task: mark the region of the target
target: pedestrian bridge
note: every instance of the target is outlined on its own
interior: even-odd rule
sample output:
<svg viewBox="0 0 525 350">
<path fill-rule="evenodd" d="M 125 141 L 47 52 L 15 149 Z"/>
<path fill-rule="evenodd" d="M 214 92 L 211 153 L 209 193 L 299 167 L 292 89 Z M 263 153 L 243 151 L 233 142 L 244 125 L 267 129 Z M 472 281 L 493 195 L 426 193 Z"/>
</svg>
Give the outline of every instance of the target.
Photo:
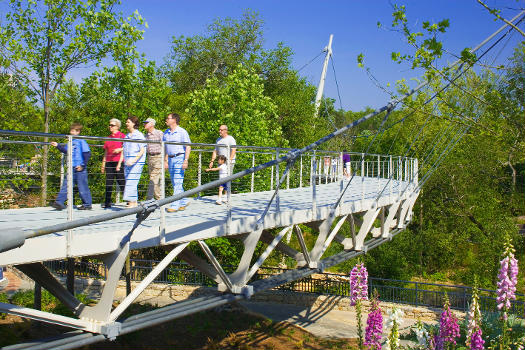
<svg viewBox="0 0 525 350">
<path fill-rule="evenodd" d="M 241 298 L 248 298 L 254 293 L 303 277 L 359 255 L 389 240 L 406 227 L 412 216 L 412 209 L 419 192 L 417 159 L 398 156 L 361 153 L 352 153 L 348 170 L 344 171 L 342 151 L 321 150 L 315 145 L 300 150 L 237 146 L 237 161 L 233 175 L 223 180 L 204 171 L 215 145 L 191 144 L 192 148 L 189 167 L 185 176 L 185 194 L 170 196 L 169 174 L 162 174 L 162 192 L 167 196 L 159 200 L 142 201 L 137 208 L 126 209 L 122 204 L 107 210 L 96 204 L 91 211 L 76 211 L 74 202 L 72 181 L 68 181 L 68 209 L 58 211 L 49 206 L 35 206 L 36 197 L 24 207 L 21 202 L 4 200 L 4 209 L 0 210 L 0 265 L 13 265 L 53 294 L 72 310 L 76 317 L 67 317 L 8 304 L 0 304 L 0 311 L 87 331 L 89 342 L 109 338 L 189 313 L 196 312 Z M 155 315 L 136 315 L 132 320 L 120 318 L 124 311 L 175 257 L 184 260 L 216 281 L 223 297 L 177 303 Z M 72 143 L 73 136 L 0 131 L 4 138 L 0 143 L 5 161 L 2 170 L 5 183 L 14 188 L 22 186 L 42 188 L 43 151 L 50 139 Z M 102 260 L 110 269 L 101 298 L 95 306 L 87 306 L 75 298 L 46 268 L 42 262 L 80 257 Z M 116 307 L 112 307 L 115 289 L 130 251 L 163 246 L 168 254 L 137 287 Z M 240 241 L 244 249 L 239 264 L 232 273 L 227 273 L 209 246 L 211 241 L 217 238 Z M 47 154 L 47 200 L 52 201 L 62 181 L 73 165 L 54 151 Z M 89 142 L 93 154 L 88 176 L 95 203 L 103 201 L 104 181 L 97 165 L 105 138 L 80 136 Z M 253 277 L 269 256 L 277 252 L 293 259 L 295 269 L 263 280 L 251 281 Z M 230 181 L 233 189 L 224 205 L 216 205 L 217 185 Z M 169 213 L 163 210 L 169 203 L 183 197 L 191 198 L 186 210 Z M 139 192 L 144 198 L 148 183 L 146 167 L 139 185 Z M 314 230 L 314 241 L 305 239 L 303 224 Z M 328 247 L 338 245 L 337 254 L 327 256 Z M 72 337 L 67 348 L 80 345 Z M 190 243 L 198 244 L 190 249 Z"/>
</svg>

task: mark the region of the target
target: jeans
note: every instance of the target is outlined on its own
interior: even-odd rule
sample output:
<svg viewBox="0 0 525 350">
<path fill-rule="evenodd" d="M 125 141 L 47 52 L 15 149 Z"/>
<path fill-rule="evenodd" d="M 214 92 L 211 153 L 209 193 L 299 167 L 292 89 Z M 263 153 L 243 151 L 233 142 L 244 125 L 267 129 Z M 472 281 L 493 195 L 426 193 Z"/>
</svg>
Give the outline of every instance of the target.
<svg viewBox="0 0 525 350">
<path fill-rule="evenodd" d="M 138 201 L 138 192 L 137 188 L 143 170 L 144 162 L 140 161 L 131 166 L 125 166 L 124 171 L 126 183 L 125 184 L 123 199 L 127 201 L 135 202 Z"/>
<path fill-rule="evenodd" d="M 125 187 L 125 181 L 123 165 L 122 165 L 120 170 L 116 172 L 116 168 L 119 162 L 106 162 L 105 169 L 106 176 L 105 187 L 106 188 L 105 193 L 105 204 L 112 204 L 113 185 L 116 179 L 118 187 L 118 191 L 123 192 Z"/>
<path fill-rule="evenodd" d="M 92 199 L 90 191 L 88 186 L 87 169 L 85 166 L 84 169 L 80 171 L 73 169 L 73 186 L 77 186 L 83 205 L 87 207 L 92 207 Z M 68 190 L 67 175 L 64 179 L 62 186 L 55 201 L 58 203 L 64 205 L 64 203 L 67 199 L 67 188 Z"/>
<path fill-rule="evenodd" d="M 185 155 L 182 154 L 177 156 L 168 158 L 168 165 L 171 181 L 173 188 L 173 195 L 175 195 L 184 192 L 183 185 L 184 175 L 184 171 L 182 167 Z M 187 197 L 182 199 L 171 203 L 170 208 L 175 209 L 179 209 L 179 207 L 187 205 Z"/>
</svg>

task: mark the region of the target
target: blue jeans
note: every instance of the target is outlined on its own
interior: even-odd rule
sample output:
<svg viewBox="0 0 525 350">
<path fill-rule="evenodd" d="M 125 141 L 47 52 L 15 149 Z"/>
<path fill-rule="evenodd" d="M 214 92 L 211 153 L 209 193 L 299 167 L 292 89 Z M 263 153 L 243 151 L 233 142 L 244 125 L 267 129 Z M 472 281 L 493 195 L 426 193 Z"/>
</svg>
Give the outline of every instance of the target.
<svg viewBox="0 0 525 350">
<path fill-rule="evenodd" d="M 144 164 L 144 162 L 138 161 L 134 165 L 130 166 L 125 166 L 124 170 L 125 180 L 125 184 L 123 198 L 124 200 L 134 202 L 138 201 L 138 192 L 137 188 L 140 180 Z"/>
<path fill-rule="evenodd" d="M 182 154 L 177 156 L 168 158 L 168 167 L 170 175 L 171 182 L 173 187 L 173 195 L 175 195 L 184 192 L 183 186 L 184 174 L 185 171 L 182 168 L 183 163 L 185 155 Z M 182 199 L 171 203 L 170 208 L 175 209 L 179 209 L 179 207 L 187 205 L 187 197 Z"/>
<path fill-rule="evenodd" d="M 87 169 L 85 166 L 84 169 L 80 171 L 73 169 L 73 186 L 77 186 L 83 205 L 87 207 L 92 207 L 92 199 L 90 191 L 88 186 Z M 64 203 L 67 199 L 67 190 L 68 186 L 67 175 L 64 179 L 62 186 L 55 201 L 58 203 L 64 205 Z"/>
</svg>

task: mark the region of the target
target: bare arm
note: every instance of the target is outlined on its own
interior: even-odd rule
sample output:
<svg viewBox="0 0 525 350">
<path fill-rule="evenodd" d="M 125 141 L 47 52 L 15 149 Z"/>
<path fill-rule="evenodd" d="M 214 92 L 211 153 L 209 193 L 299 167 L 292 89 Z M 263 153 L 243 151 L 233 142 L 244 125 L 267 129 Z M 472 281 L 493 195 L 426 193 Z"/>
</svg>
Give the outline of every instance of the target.
<svg viewBox="0 0 525 350">
<path fill-rule="evenodd" d="M 236 147 L 232 147 L 234 148 L 231 148 L 230 159 L 230 161 L 233 161 L 235 159 L 236 153 Z"/>
<path fill-rule="evenodd" d="M 217 152 L 214 148 L 214 151 L 212 153 L 211 162 L 210 160 L 209 168 L 212 168 L 214 161 L 215 160 L 217 155 Z"/>
<path fill-rule="evenodd" d="M 182 167 L 182 169 L 186 169 L 188 167 L 188 163 L 189 157 L 191 151 L 191 147 L 190 146 L 186 146 L 185 149 L 185 155 Z"/>
</svg>

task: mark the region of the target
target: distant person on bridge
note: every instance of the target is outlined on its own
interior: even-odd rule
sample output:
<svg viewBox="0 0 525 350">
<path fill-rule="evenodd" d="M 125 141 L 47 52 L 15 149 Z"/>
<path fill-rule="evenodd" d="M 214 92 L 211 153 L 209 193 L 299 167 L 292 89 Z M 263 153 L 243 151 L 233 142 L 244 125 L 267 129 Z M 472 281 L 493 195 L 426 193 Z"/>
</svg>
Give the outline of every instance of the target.
<svg viewBox="0 0 525 350">
<path fill-rule="evenodd" d="M 102 161 L 101 172 L 106 174 L 105 191 L 105 199 L 103 208 L 111 208 L 112 202 L 113 185 L 115 181 L 120 193 L 124 192 L 125 184 L 124 166 L 122 165 L 124 157 L 123 154 L 123 142 L 115 140 L 116 141 L 104 141 L 104 149 L 105 153 Z M 111 134 L 110 133 L 109 138 L 122 139 L 126 137 L 126 135 L 120 131 L 121 121 L 117 119 L 111 119 L 108 126 Z"/>
<path fill-rule="evenodd" d="M 173 189 L 173 195 L 174 195 L 184 192 L 183 185 L 184 173 L 188 166 L 188 162 L 191 150 L 190 145 L 172 144 L 165 144 L 165 166 L 169 171 Z M 167 142 L 186 143 L 192 143 L 186 130 L 179 126 L 180 122 L 180 116 L 176 113 L 170 113 L 166 118 L 166 124 L 169 128 L 164 133 L 163 140 Z M 179 210 L 184 210 L 188 204 L 187 197 L 180 200 L 172 202 L 169 208 L 165 208 L 167 212 L 175 212 Z"/>
<path fill-rule="evenodd" d="M 73 186 L 76 184 L 83 204 L 76 209 L 81 210 L 92 210 L 92 197 L 88 186 L 87 169 L 87 165 L 91 155 L 90 147 L 85 140 L 77 139 L 73 139 L 72 146 Z M 58 210 L 62 210 L 66 208 L 64 204 L 67 199 L 68 186 L 67 177 L 65 177 L 55 202 L 52 203 L 52 207 Z M 80 134 L 83 126 L 79 123 L 73 123 L 70 127 L 70 135 L 76 136 Z M 59 144 L 56 142 L 51 142 L 51 145 L 57 148 L 61 152 L 67 154 L 68 150 L 67 144 Z"/>
<path fill-rule="evenodd" d="M 219 166 L 215 168 L 211 168 L 205 169 L 206 172 L 213 171 L 218 171 L 219 173 L 219 179 L 225 178 L 229 175 L 228 168 L 226 162 L 227 162 L 227 158 L 223 155 L 222 154 L 217 157 L 218 164 Z M 226 198 L 222 199 L 222 195 L 223 189 L 227 191 L 228 189 L 228 183 L 225 183 L 219 186 L 218 199 L 215 204 L 221 205 L 223 203 L 227 203 L 227 199 Z"/>
<path fill-rule="evenodd" d="M 145 143 L 131 142 L 124 142 L 123 150 L 124 154 L 125 167 L 124 171 L 126 180 L 123 199 L 128 201 L 127 207 L 132 208 L 137 206 L 138 196 L 138 192 L 137 188 L 142 172 L 146 157 L 146 147 Z M 133 140 L 145 140 L 144 135 L 138 130 L 139 124 L 139 119 L 135 116 L 129 116 L 126 121 L 126 126 L 129 132 L 126 136 L 126 139 Z"/>
<path fill-rule="evenodd" d="M 343 173 L 345 177 L 349 178 L 351 174 L 351 159 L 350 154 L 347 153 L 347 150 L 344 150 L 342 160 L 344 168 L 343 169 Z"/>
<path fill-rule="evenodd" d="M 219 130 L 220 137 L 216 141 L 216 146 L 212 154 L 212 157 L 209 166 L 210 170 L 213 167 L 214 161 L 218 155 L 224 155 L 227 160 L 227 164 L 230 168 L 229 176 L 233 173 L 233 169 L 235 164 L 236 154 L 236 148 L 231 146 L 236 146 L 236 140 L 232 136 L 228 134 L 228 129 L 227 125 L 220 125 Z M 228 154 L 228 147 L 225 146 L 230 146 L 230 154 Z"/>
<path fill-rule="evenodd" d="M 156 121 L 152 118 L 147 118 L 144 122 L 144 127 L 147 132 L 146 139 L 150 141 L 155 141 L 159 143 L 147 143 L 147 154 L 148 166 L 149 182 L 147 195 L 146 199 L 148 200 L 154 197 L 158 200 L 161 198 L 161 174 L 163 163 L 161 152 L 162 147 L 160 143 L 163 139 L 163 132 L 155 128 Z"/>
</svg>

